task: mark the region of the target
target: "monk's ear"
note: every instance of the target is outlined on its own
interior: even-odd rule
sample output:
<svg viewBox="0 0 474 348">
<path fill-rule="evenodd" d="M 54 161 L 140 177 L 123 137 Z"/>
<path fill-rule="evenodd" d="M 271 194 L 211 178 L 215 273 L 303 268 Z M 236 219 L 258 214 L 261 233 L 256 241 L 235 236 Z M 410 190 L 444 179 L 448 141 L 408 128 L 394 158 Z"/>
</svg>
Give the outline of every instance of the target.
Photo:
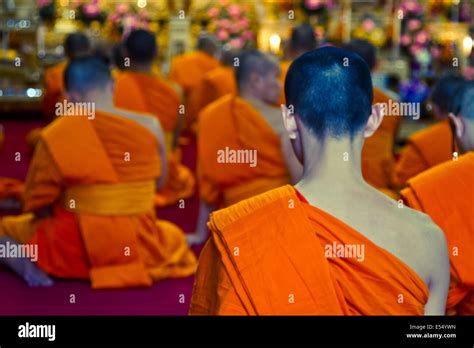
<svg viewBox="0 0 474 348">
<path fill-rule="evenodd" d="M 295 115 L 293 111 L 292 113 L 285 104 L 281 104 L 282 115 L 283 121 L 284 126 L 287 131 L 289 135 L 290 139 L 296 139 L 298 128 Z"/>
<path fill-rule="evenodd" d="M 458 117 L 451 112 L 448 115 L 448 116 L 452 123 L 454 127 L 454 131 L 457 138 L 461 138 L 464 132 L 465 126 L 462 117 Z"/>
<path fill-rule="evenodd" d="M 383 120 L 384 115 L 383 108 L 380 104 L 376 104 L 372 106 L 372 112 L 368 120 L 364 129 L 364 138 L 368 138 L 368 137 L 372 136 L 379 127 Z"/>
</svg>

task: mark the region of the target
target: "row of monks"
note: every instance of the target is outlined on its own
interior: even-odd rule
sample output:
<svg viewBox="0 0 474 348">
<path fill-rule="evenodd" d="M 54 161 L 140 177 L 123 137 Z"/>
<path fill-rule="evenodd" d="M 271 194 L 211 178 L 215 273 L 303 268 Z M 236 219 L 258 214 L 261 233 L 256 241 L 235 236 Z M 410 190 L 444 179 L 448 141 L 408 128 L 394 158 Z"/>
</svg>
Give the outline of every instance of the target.
<svg viewBox="0 0 474 348">
<path fill-rule="evenodd" d="M 15 271 L 31 286 L 51 286 L 54 278 L 89 279 L 94 289 L 148 286 L 159 279 L 196 275 L 190 314 L 414 315 L 433 314 L 465 315 L 474 313 L 473 214 L 474 84 L 455 75 L 442 76 L 435 85 L 431 97 L 438 123 L 411 136 L 396 163 L 392 154 L 401 119 L 380 106 L 391 101 L 387 93 L 373 86 L 371 72 L 377 64 L 375 48 L 365 41 L 355 40 L 341 48 L 328 46 L 317 48 L 314 32 L 308 24 L 294 27 L 282 62 L 258 50 L 220 51 L 213 36 L 205 33 L 199 38 L 196 51 L 174 58 L 167 78 L 154 64 L 157 51 L 155 35 L 144 30 L 133 31 L 107 55 L 93 50 L 87 37 L 80 33 L 69 34 L 64 44 L 68 60 L 46 71 L 45 114 L 55 114 L 58 101 L 95 105 L 94 118 L 76 113 L 59 115 L 45 128 L 31 131 L 26 140 L 34 153 L 24 185 L 2 177 L 0 197 L 21 199 L 25 214 L 0 219 L 0 245 L 38 245 L 38 262 L 4 257 L 0 262 Z M 193 195 L 197 188 L 201 202 L 195 233 L 186 235 L 178 226 L 156 218 L 156 208 L 173 205 Z M 181 164 L 182 130 L 197 137 L 197 173 Z M 188 245 L 205 243 L 198 262 Z M 236 159 L 235 154 L 256 154 L 252 164 L 248 156 Z M 222 151 L 234 152 L 234 158 L 219 157 Z"/>
</svg>

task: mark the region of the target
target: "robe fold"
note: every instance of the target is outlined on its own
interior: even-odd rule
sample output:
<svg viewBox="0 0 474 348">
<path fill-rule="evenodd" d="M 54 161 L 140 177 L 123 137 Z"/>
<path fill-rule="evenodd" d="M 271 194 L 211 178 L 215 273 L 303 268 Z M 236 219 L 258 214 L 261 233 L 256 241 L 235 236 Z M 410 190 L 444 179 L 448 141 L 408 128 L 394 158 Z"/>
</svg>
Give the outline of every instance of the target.
<svg viewBox="0 0 474 348">
<path fill-rule="evenodd" d="M 117 107 L 141 113 L 154 115 L 161 123 L 167 139 L 167 148 L 170 150 L 168 154 L 168 169 L 167 180 L 164 187 L 156 194 L 155 203 L 157 207 L 161 207 L 174 204 L 181 199 L 186 199 L 193 195 L 195 191 L 196 181 L 194 176 L 190 169 L 180 163 L 179 150 L 171 151 L 171 146 L 172 140 L 178 120 L 179 107 L 181 102 L 179 96 L 171 86 L 165 81 L 154 76 L 136 72 L 126 71 L 121 73 L 116 82 L 114 101 Z"/>
<path fill-rule="evenodd" d="M 407 188 L 401 191 L 402 197 L 409 206 L 428 214 L 443 231 L 447 241 L 450 260 L 450 270 L 451 278 L 447 304 L 447 314 L 474 315 L 474 204 L 474 154 L 472 152 L 459 157 L 457 161 L 452 160 L 436 166 L 410 179 Z"/>
<path fill-rule="evenodd" d="M 362 152 L 362 173 L 366 181 L 374 187 L 378 189 L 393 198 L 398 197 L 393 189 L 392 177 L 395 166 L 395 161 L 393 151 L 396 135 L 402 117 L 391 116 L 388 112 L 384 118 L 381 125 L 373 135 L 365 140 Z M 373 104 L 382 103 L 387 104 L 391 98 L 375 87 L 373 90 Z"/>
<path fill-rule="evenodd" d="M 190 315 L 422 315 L 428 298 L 428 288 L 422 279 L 402 261 L 392 254 L 376 245 L 341 221 L 311 205 L 290 185 L 286 185 L 213 213 L 208 224 L 212 234 L 201 254 L 193 291 L 190 310 Z M 358 262 L 356 258 L 327 257 L 325 245 L 340 244 L 365 244 L 365 262 Z M 402 304 L 398 300 L 401 293 L 405 299 Z"/>
<path fill-rule="evenodd" d="M 240 97 L 229 95 L 221 98 L 204 109 L 199 117 L 198 146 L 198 182 L 201 199 L 211 205 L 226 206 L 290 182 L 290 178 L 281 149 L 281 145 L 279 137 L 268 123 L 253 106 Z M 250 154 L 255 154 L 256 165 L 251 167 Z M 241 151 L 240 164 L 237 155 Z"/>
<path fill-rule="evenodd" d="M 453 158 L 452 151 L 452 144 L 453 140 L 449 120 L 445 120 L 427 128 L 417 132 L 409 137 L 406 145 L 402 151 L 398 162 L 396 166 L 395 175 L 395 182 L 400 186 L 404 186 L 409 179 L 422 172 L 436 165 L 449 160 Z"/>
<path fill-rule="evenodd" d="M 63 278 L 90 279 L 93 288 L 112 288 L 150 286 L 152 281 L 170 277 L 181 277 L 193 274 L 197 265 L 194 255 L 187 246 L 183 232 L 176 226 L 168 222 L 156 220 L 153 202 L 155 182 L 160 173 L 160 163 L 157 140 L 153 134 L 137 122 L 96 110 L 95 120 L 88 120 L 84 117 L 61 117 L 43 131 L 28 173 L 23 209 L 30 214 L 0 220 L 0 234 L 38 245 L 38 266 L 52 276 Z M 51 216 L 36 219 L 32 213 L 46 207 L 52 207 Z M 130 161 L 125 160 L 125 153 L 130 153 Z"/>
<path fill-rule="evenodd" d="M 202 80 L 207 73 L 215 69 L 221 65 L 217 59 L 210 55 L 200 51 L 196 51 L 175 57 L 172 61 L 169 75 L 169 79 L 179 85 L 183 90 L 186 99 L 185 108 L 185 124 L 187 128 L 191 127 L 195 122 L 198 115 L 201 104 L 202 89 L 201 88 Z"/>
</svg>

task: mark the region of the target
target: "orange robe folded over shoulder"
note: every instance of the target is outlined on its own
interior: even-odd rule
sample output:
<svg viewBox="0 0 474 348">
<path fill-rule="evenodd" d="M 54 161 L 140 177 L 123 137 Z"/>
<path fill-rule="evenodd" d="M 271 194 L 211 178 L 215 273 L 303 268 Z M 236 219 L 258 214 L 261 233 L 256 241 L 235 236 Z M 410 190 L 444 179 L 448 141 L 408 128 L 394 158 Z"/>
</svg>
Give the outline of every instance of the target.
<svg viewBox="0 0 474 348">
<path fill-rule="evenodd" d="M 90 280 L 93 288 L 116 288 L 150 286 L 153 281 L 165 278 L 189 276 L 195 272 L 196 258 L 187 246 L 183 232 L 176 226 L 168 222 L 157 220 L 153 204 L 155 183 L 160 174 L 160 162 L 157 139 L 149 130 L 137 122 L 119 116 L 97 111 L 95 119 L 91 121 L 84 117 L 61 117 L 43 131 L 28 173 L 24 204 L 25 214 L 18 217 L 6 217 L 0 220 L 0 235 L 7 235 L 23 243 L 31 243 L 38 246 L 38 266 L 53 277 Z M 46 217 L 35 218 L 34 213 L 50 207 L 52 212 Z M 124 161 L 125 152 L 129 152 L 133 161 Z"/>
<path fill-rule="evenodd" d="M 452 149 L 453 139 L 449 121 L 445 120 L 427 128 L 419 131 L 412 135 L 408 140 L 406 145 L 402 151 L 396 167 L 394 182 L 400 186 L 404 186 L 409 179 L 426 170 L 432 167 L 449 160 L 453 158 Z"/>
<path fill-rule="evenodd" d="M 117 107 L 154 116 L 158 118 L 165 132 L 167 140 L 167 148 L 171 150 L 172 140 L 177 126 L 178 120 L 179 107 L 181 102 L 179 96 L 172 86 L 164 80 L 151 75 L 131 71 L 121 72 L 116 82 L 114 98 L 114 102 Z M 195 191 L 196 181 L 192 172 L 185 166 L 180 163 L 180 155 L 178 150 L 169 153 L 168 163 L 169 161 L 167 180 L 164 187 L 158 192 L 155 198 L 155 204 L 159 207 L 170 205 L 175 203 L 182 199 L 188 198 L 193 195 Z"/>
<path fill-rule="evenodd" d="M 207 106 L 201 113 L 199 117 L 198 148 L 198 181 L 201 199 L 210 205 L 227 206 L 242 200 L 290 182 L 290 177 L 282 154 L 280 138 L 259 112 L 250 104 L 240 97 L 230 95 L 222 98 Z"/>
<path fill-rule="evenodd" d="M 190 315 L 423 315 L 428 296 L 428 289 L 424 281 L 404 263 L 392 254 L 374 244 L 365 237 L 331 215 L 308 204 L 292 186 L 286 185 L 213 213 L 208 224 L 212 234 L 201 254 L 193 291 L 190 310 Z M 359 263 L 356 258 L 326 257 L 326 246 L 334 243 L 340 244 L 365 245 L 365 261 Z M 400 293 L 404 294 L 404 304 L 397 300 Z"/>
<path fill-rule="evenodd" d="M 443 231 L 449 248 L 451 280 L 447 303 L 447 314 L 462 315 L 474 315 L 474 208 L 474 153 L 471 152 L 460 157 L 456 160 L 449 161 L 434 167 L 420 174 L 409 180 L 407 188 L 401 191 L 402 197 L 409 206 L 428 214 Z"/>
<path fill-rule="evenodd" d="M 215 69 L 221 65 L 217 59 L 210 55 L 200 51 L 196 51 L 175 57 L 172 61 L 169 75 L 169 79 L 182 87 L 186 99 L 185 106 L 185 123 L 186 127 L 190 127 L 194 124 L 200 110 L 201 104 L 201 97 L 203 92 L 202 87 L 202 80 L 207 73 Z"/>
<path fill-rule="evenodd" d="M 398 197 L 393 189 L 392 180 L 393 173 L 395 166 L 395 161 L 393 151 L 396 136 L 401 118 L 387 113 L 384 118 L 381 125 L 373 135 L 365 140 L 362 152 L 362 173 L 366 181 L 371 185 L 393 198 Z M 382 103 L 388 105 L 390 97 L 375 87 L 373 93 L 373 104 Z"/>
</svg>

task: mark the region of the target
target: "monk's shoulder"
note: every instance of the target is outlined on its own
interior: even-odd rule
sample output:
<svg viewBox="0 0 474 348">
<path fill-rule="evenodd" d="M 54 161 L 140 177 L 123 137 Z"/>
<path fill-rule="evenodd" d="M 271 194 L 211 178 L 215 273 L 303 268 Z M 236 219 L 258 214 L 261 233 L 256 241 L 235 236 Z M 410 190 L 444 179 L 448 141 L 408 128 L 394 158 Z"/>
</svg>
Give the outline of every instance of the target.
<svg viewBox="0 0 474 348">
<path fill-rule="evenodd" d="M 247 199 L 223 209 L 219 210 L 211 214 L 211 230 L 213 225 L 213 227 L 219 230 L 228 230 L 233 225 L 237 223 L 242 224 L 246 224 L 246 222 L 253 222 L 255 213 L 257 215 L 270 213 L 270 211 L 266 208 L 278 200 L 283 200 L 286 202 L 291 199 L 295 201 L 298 199 L 294 188 L 290 185 L 285 185 Z M 275 209 L 272 209 L 273 213 L 279 214 Z M 285 204 L 285 212 L 286 210 L 287 204 Z M 252 226 L 258 228 L 262 226 Z"/>
<path fill-rule="evenodd" d="M 158 136 L 161 132 L 161 125 L 158 119 L 152 115 L 141 113 L 133 112 L 128 110 L 122 109 L 116 109 L 117 116 L 122 117 L 131 121 L 145 128 L 154 135 L 155 138 L 158 138 Z"/>
<path fill-rule="evenodd" d="M 445 138 L 446 135 L 450 136 L 451 132 L 449 126 L 446 122 L 438 122 L 438 123 L 430 126 L 424 129 L 418 131 L 409 137 L 408 141 L 412 143 L 424 143 L 428 142 L 431 143 L 434 141 L 438 141 Z"/>
<path fill-rule="evenodd" d="M 200 118 L 205 119 L 209 119 L 215 117 L 224 117 L 229 112 L 226 112 L 231 106 L 233 95 L 226 95 L 221 97 L 207 105 L 200 113 Z"/>
</svg>

